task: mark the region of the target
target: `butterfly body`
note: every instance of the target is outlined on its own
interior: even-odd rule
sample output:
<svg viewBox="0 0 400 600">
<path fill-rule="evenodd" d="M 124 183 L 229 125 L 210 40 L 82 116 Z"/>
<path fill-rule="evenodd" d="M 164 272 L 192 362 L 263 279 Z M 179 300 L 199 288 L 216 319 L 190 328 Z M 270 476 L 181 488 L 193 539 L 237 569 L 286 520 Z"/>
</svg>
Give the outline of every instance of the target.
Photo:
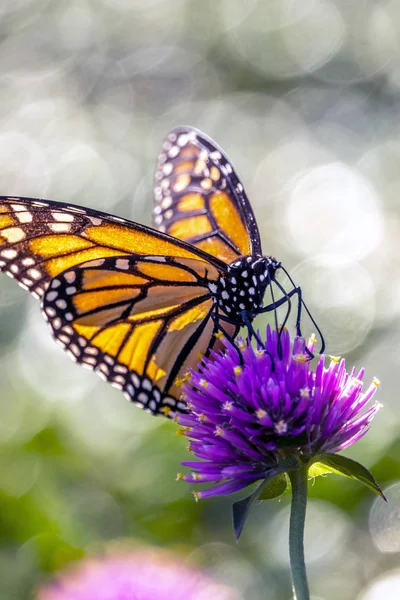
<svg viewBox="0 0 400 600">
<path fill-rule="evenodd" d="M 196 368 L 203 355 L 223 348 L 221 336 L 233 340 L 241 326 L 246 325 L 252 333 L 251 322 L 256 315 L 289 301 L 290 292 L 276 303 L 263 307 L 264 292 L 274 283 L 283 290 L 275 276 L 281 264 L 271 257 L 263 256 L 259 234 L 252 209 L 239 179 L 228 158 L 214 142 L 193 128 L 178 128 L 168 135 L 162 149 L 156 174 L 154 228 L 80 206 L 32 198 L 0 197 L 0 270 L 15 278 L 21 286 L 41 301 L 42 311 L 54 338 L 77 363 L 95 371 L 104 379 L 123 391 L 132 402 L 154 414 L 172 415 L 186 410 L 180 388 L 190 369 Z"/>
<path fill-rule="evenodd" d="M 228 266 L 227 272 L 221 275 L 217 283 L 210 283 L 209 287 L 212 293 L 215 304 L 225 313 L 229 316 L 230 320 L 240 326 L 246 325 L 250 321 L 258 314 L 263 306 L 263 301 L 266 289 L 275 278 L 275 274 L 281 264 L 271 257 L 244 256 L 236 260 Z"/>
</svg>

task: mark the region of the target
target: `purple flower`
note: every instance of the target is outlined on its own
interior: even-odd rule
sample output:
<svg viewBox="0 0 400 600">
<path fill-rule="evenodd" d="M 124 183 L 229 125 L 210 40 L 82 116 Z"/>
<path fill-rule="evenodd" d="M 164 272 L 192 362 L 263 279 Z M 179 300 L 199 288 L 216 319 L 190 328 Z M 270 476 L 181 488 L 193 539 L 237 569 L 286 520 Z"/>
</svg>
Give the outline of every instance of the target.
<svg viewBox="0 0 400 600">
<path fill-rule="evenodd" d="M 58 579 L 42 588 L 37 595 L 37 600 L 163 600 L 170 598 L 176 600 L 239 600 L 231 589 L 213 582 L 202 572 L 184 565 L 177 557 L 165 551 L 146 548 L 113 552 L 103 557 L 89 558 L 63 573 Z"/>
<path fill-rule="evenodd" d="M 363 368 L 356 374 L 355 369 L 347 373 L 344 359 L 330 357 L 329 366 L 325 367 L 325 357 L 321 356 L 314 370 L 312 370 L 304 338 L 295 337 L 292 350 L 289 331 L 281 331 L 280 342 L 281 353 L 278 352 L 278 333 L 267 327 L 266 351 L 260 348 L 254 349 L 239 339 L 238 344 L 242 360 L 237 349 L 227 342 L 225 354 L 214 354 L 203 360 L 198 372 L 194 372 L 182 389 L 190 413 L 177 416 L 176 420 L 182 427 L 180 431 L 190 439 L 189 448 L 199 460 L 181 463 L 193 470 L 191 475 L 178 475 L 179 479 L 194 483 L 210 483 L 218 485 L 195 493 L 196 499 L 228 494 L 265 478 L 270 470 L 276 468 L 282 460 L 291 455 L 301 457 L 305 462 L 320 453 L 334 453 L 349 447 L 364 435 L 380 405 L 376 402 L 367 407 L 380 382 L 374 379 L 367 391 L 363 392 Z M 307 347 L 313 353 L 316 339 L 311 338 Z"/>
</svg>

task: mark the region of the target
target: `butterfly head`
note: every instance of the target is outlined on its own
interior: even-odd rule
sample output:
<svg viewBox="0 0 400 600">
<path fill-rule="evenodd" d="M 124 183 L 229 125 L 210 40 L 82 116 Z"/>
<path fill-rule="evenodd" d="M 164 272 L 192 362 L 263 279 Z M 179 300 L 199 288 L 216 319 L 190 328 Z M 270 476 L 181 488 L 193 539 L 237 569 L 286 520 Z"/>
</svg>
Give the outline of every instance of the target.
<svg viewBox="0 0 400 600">
<path fill-rule="evenodd" d="M 236 260 L 228 266 L 227 273 L 221 276 L 216 284 L 210 289 L 214 297 L 214 301 L 219 307 L 223 311 L 231 318 L 241 324 L 243 320 L 242 315 L 244 311 L 250 319 L 258 313 L 263 304 L 263 300 L 266 288 L 274 279 L 275 273 L 280 267 L 280 263 L 271 257 L 256 256 L 245 256 Z"/>
</svg>

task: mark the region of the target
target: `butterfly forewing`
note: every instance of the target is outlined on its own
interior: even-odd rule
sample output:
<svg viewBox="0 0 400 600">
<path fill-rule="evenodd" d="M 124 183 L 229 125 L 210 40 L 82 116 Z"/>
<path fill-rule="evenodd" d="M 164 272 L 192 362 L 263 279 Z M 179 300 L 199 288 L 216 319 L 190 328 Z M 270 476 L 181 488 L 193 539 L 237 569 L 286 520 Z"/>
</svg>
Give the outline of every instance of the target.
<svg viewBox="0 0 400 600">
<path fill-rule="evenodd" d="M 260 238 L 253 212 L 242 185 L 229 160 L 220 148 L 209 138 L 193 128 L 178 128 L 170 133 L 163 145 L 156 176 L 154 222 L 158 229 L 189 243 L 228 263 L 243 255 L 261 254 Z"/>
<path fill-rule="evenodd" d="M 70 267 L 95 259 L 133 253 L 191 258 L 197 259 L 199 255 L 195 248 L 171 239 L 161 233 L 129 221 L 93 210 L 61 203 L 24 198 L 10 198 L 0 197 L 0 270 L 6 272 L 37 297 L 42 296 L 51 279 Z"/>
</svg>

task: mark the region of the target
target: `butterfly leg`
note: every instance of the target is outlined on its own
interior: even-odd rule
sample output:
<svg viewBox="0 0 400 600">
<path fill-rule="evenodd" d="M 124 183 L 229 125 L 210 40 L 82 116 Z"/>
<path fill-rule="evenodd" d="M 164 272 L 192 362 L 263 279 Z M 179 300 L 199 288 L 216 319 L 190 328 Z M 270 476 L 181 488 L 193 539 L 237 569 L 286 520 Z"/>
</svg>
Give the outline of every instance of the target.
<svg viewBox="0 0 400 600">
<path fill-rule="evenodd" d="M 221 332 L 225 337 L 232 345 L 236 351 L 238 355 L 241 364 L 243 367 L 244 362 L 242 354 L 240 349 L 237 345 L 234 338 L 228 333 L 222 325 L 220 321 L 224 321 L 230 324 L 238 325 L 237 321 L 230 319 L 227 317 L 216 314 L 213 314 L 212 317 L 217 331 Z"/>
</svg>

